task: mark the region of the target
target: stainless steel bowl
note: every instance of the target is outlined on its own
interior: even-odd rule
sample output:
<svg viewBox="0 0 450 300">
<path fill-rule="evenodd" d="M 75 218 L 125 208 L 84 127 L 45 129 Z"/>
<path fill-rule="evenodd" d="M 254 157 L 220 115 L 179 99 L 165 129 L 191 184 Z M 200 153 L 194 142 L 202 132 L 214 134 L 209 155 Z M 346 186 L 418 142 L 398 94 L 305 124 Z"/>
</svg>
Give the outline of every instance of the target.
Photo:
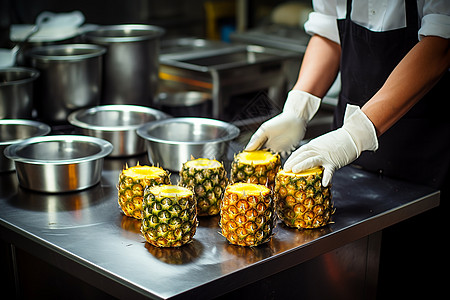
<svg viewBox="0 0 450 300">
<path fill-rule="evenodd" d="M 53 193 L 58 192 L 65 192 L 85 189 L 100 182 L 104 159 L 113 149 L 112 144 L 107 141 L 93 137 L 77 135 L 51 135 L 53 136 L 36 137 L 30 138 L 18 143 L 8 146 L 5 150 L 5 156 L 14 161 L 15 163 L 19 184 L 24 187 L 36 191 Z"/>
<path fill-rule="evenodd" d="M 220 160 L 224 159 L 227 153 L 229 142 L 238 136 L 240 131 L 237 127 L 229 123 L 217 120 L 205 118 L 172 118 L 164 120 L 152 122 L 141 127 L 137 130 L 138 135 L 144 138 L 147 142 L 147 148 L 149 159 L 153 164 L 158 164 L 162 167 L 174 171 L 179 171 L 183 163 L 189 160 L 193 156 L 197 158 L 201 157 Z"/>
<path fill-rule="evenodd" d="M 71 124 L 81 129 L 83 134 L 104 139 L 112 143 L 114 148 L 110 155 L 115 157 L 124 156 L 130 156 L 145 153 L 146 149 L 144 140 L 136 134 L 136 130 L 145 123 L 168 118 L 168 115 L 160 111 L 148 107 L 131 105 L 104 105 L 85 109 L 77 110 L 69 115 L 68 120 Z"/>
<path fill-rule="evenodd" d="M 46 124 L 39 122 L 30 120 L 12 119 L 5 119 L 0 121 L 0 172 L 12 171 L 15 169 L 14 162 L 6 157 L 5 157 L 3 153 L 6 147 L 13 144 L 18 143 L 26 139 L 31 137 L 42 136 L 46 135 L 50 132 L 51 128 Z"/>
</svg>

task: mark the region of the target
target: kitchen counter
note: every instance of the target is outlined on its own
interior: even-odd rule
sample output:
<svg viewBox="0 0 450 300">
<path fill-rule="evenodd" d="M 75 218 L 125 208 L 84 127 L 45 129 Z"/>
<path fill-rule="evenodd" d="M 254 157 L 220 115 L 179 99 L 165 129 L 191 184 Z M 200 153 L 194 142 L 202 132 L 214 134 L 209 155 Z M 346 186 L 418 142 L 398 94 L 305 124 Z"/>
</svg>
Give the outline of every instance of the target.
<svg viewBox="0 0 450 300">
<path fill-rule="evenodd" d="M 9 257 L 3 259 L 12 260 L 14 281 L 18 282 L 26 270 L 15 255 L 19 250 L 27 252 L 38 259 L 109 296 L 130 299 L 209 299 L 238 291 L 262 282 L 267 282 L 266 289 L 274 293 L 284 279 L 276 279 L 277 275 L 296 273 L 305 285 L 312 284 L 310 280 L 318 280 L 329 289 L 316 289 L 316 295 L 333 292 L 334 298 L 363 298 L 372 292 L 378 270 L 380 230 L 439 205 L 439 192 L 429 188 L 377 176 L 351 166 L 345 167 L 335 173 L 332 190 L 336 211 L 333 217 L 333 223 L 323 228 L 312 230 L 299 230 L 287 228 L 278 221 L 271 242 L 258 247 L 246 248 L 230 245 L 220 233 L 218 223 L 219 217 L 201 217 L 197 231 L 191 243 L 176 249 L 160 249 L 147 244 L 139 231 L 139 221 L 124 216 L 118 206 L 116 185 L 120 170 L 126 160 L 106 159 L 101 182 L 95 186 L 83 191 L 63 194 L 44 194 L 26 190 L 18 186 L 15 173 L 0 174 L 0 239 L 11 249 Z M 346 285 L 353 285 L 350 296 L 338 293 L 346 289 Z M 130 165 L 140 159 L 141 164 L 145 163 L 145 157 L 131 159 Z M 27 286 L 20 286 L 17 293 L 25 293 Z M 308 295 L 306 288 L 301 295 Z M 358 274 L 351 271 L 358 268 Z"/>
</svg>

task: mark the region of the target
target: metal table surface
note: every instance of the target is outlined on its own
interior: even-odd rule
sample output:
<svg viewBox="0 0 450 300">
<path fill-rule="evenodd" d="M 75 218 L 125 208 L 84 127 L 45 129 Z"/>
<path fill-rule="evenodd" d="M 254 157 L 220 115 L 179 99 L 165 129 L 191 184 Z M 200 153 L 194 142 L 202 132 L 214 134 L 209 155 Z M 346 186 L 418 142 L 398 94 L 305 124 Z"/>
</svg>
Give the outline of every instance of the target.
<svg viewBox="0 0 450 300">
<path fill-rule="evenodd" d="M 116 186 L 120 170 L 125 160 L 106 159 L 101 182 L 95 186 L 83 191 L 63 194 L 42 194 L 20 188 L 14 172 L 0 175 L 0 238 L 24 249 L 69 273 L 118 298 L 132 298 L 177 299 L 182 298 L 209 299 L 272 275 L 366 236 L 434 207 L 439 204 L 439 192 L 429 188 L 377 176 L 349 166 L 337 171 L 333 179 L 332 193 L 336 209 L 332 224 L 320 229 L 303 231 L 288 228 L 278 222 L 271 242 L 258 247 L 247 248 L 230 245 L 219 232 L 218 217 L 202 217 L 194 239 L 191 243 L 176 249 L 158 249 L 146 243 L 139 231 L 139 222 L 123 215 L 118 207 Z"/>
</svg>

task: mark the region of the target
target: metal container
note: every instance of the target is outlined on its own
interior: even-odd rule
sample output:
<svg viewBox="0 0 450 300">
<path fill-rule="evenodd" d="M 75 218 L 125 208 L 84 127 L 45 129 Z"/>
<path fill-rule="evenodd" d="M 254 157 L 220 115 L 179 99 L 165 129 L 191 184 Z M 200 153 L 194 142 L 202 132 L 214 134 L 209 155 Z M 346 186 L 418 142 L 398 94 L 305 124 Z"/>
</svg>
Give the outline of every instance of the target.
<svg viewBox="0 0 450 300">
<path fill-rule="evenodd" d="M 151 105 L 156 95 L 158 84 L 160 39 L 164 32 L 162 28 L 149 25 L 141 25 L 127 24 L 119 25 L 101 26 L 94 30 L 86 32 L 83 37 L 87 42 L 92 43 L 106 47 L 108 50 L 105 56 L 103 88 L 102 89 L 102 104 L 131 104 L 149 106 Z"/>
<path fill-rule="evenodd" d="M 52 135 L 54 136 L 35 137 L 27 139 L 21 142 L 8 146 L 5 150 L 5 156 L 14 161 L 20 186 L 36 191 L 54 193 L 81 190 L 92 186 L 100 181 L 102 172 L 104 157 L 110 154 L 113 148 L 112 144 L 104 140 L 93 137 L 77 135 Z"/>
<path fill-rule="evenodd" d="M 73 111 L 82 108 L 92 106 L 99 105 L 100 101 L 100 94 L 102 78 L 102 57 L 106 50 L 104 47 L 87 44 L 68 44 L 64 45 L 57 45 L 38 47 L 29 50 L 25 54 L 31 66 L 39 70 L 41 74 L 36 84 L 34 105 L 37 111 L 37 115 L 38 119 L 54 123 L 63 122 L 67 122 L 67 116 Z"/>
<path fill-rule="evenodd" d="M 229 123 L 217 120 L 205 118 L 173 118 L 145 124 L 138 129 L 137 133 L 146 140 L 148 156 L 150 161 L 154 164 L 158 164 L 162 167 L 174 171 L 179 171 L 183 163 L 191 159 L 191 157 L 200 158 L 200 157 L 221 160 L 225 158 L 228 150 L 229 142 L 238 136 L 240 131 L 237 127 Z"/>
<path fill-rule="evenodd" d="M 104 105 L 85 109 L 78 110 L 70 114 L 68 118 L 69 123 L 81 129 L 82 134 L 101 138 L 111 142 L 114 148 L 109 156 L 128 156 L 140 154 L 146 152 L 145 141 L 137 135 L 136 130 L 145 123 L 168 118 L 168 115 L 158 110 L 143 106 L 129 105 Z"/>
<path fill-rule="evenodd" d="M 234 120 L 234 116 L 245 117 L 244 106 L 233 103 L 236 96 L 252 94 L 266 90 L 270 99 L 272 99 L 274 107 L 282 107 L 287 90 L 287 78 L 283 67 L 291 60 L 298 57 L 298 53 L 251 45 L 234 45 L 230 47 L 202 51 L 180 52 L 161 55 L 160 60 L 160 65 L 161 90 L 201 90 L 212 94 L 212 116 L 217 119 Z M 234 110 L 231 118 L 225 113 L 229 109 Z"/>
<path fill-rule="evenodd" d="M 21 142 L 25 139 L 32 137 L 41 136 L 47 135 L 51 130 L 50 126 L 46 124 L 37 121 L 16 119 L 4 119 L 0 121 L 0 172 L 12 171 L 15 169 L 14 162 L 6 157 L 3 154 L 6 147 L 13 144 Z"/>
<path fill-rule="evenodd" d="M 175 117 L 203 117 L 212 118 L 212 95 L 209 93 L 200 92 L 196 91 L 187 91 L 185 92 L 163 93 L 158 94 L 157 102 L 156 106 L 160 108 L 163 111 Z"/>
<path fill-rule="evenodd" d="M 27 119 L 32 117 L 33 103 L 33 88 L 34 82 L 39 76 L 39 71 L 30 68 L 14 67 L 10 68 L 0 69 L 0 119 Z"/>
</svg>

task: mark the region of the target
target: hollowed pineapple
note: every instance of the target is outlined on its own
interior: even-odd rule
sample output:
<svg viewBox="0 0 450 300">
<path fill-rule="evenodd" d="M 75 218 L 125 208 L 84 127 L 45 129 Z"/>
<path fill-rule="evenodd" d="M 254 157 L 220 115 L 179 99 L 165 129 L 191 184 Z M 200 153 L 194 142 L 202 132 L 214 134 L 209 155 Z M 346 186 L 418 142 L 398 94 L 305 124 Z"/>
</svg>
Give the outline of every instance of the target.
<svg viewBox="0 0 450 300">
<path fill-rule="evenodd" d="M 243 246 L 256 246 L 269 241 L 272 235 L 273 229 L 275 225 L 274 205 L 271 194 L 271 190 L 263 185 L 248 183 L 238 183 L 227 186 L 222 203 L 220 217 L 220 225 L 223 236 L 232 244 Z"/>
<path fill-rule="evenodd" d="M 265 185 L 271 189 L 273 189 L 275 182 L 275 177 L 281 166 L 281 162 L 280 155 L 264 150 L 259 150 L 255 151 L 244 151 L 239 153 L 235 156 L 231 166 L 230 179 L 231 183 L 242 182 L 246 182 Z"/>
<path fill-rule="evenodd" d="M 147 241 L 151 244 L 158 247 L 177 247 L 185 244 L 191 241 L 196 231 L 198 223 L 196 209 L 196 202 L 194 198 L 193 193 L 190 189 L 174 185 L 161 185 L 146 188 L 144 193 L 143 210 L 143 218 L 141 231 Z"/>
<path fill-rule="evenodd" d="M 228 182 L 223 164 L 217 161 L 204 158 L 200 158 L 191 160 L 183 164 L 182 170 L 180 172 L 180 185 L 186 187 L 193 189 L 197 204 L 197 212 L 199 216 L 217 215 L 220 211 L 220 206 L 223 196 L 223 194 Z"/>
<path fill-rule="evenodd" d="M 322 187 L 322 178 L 323 168 L 317 167 L 298 173 L 287 172 L 280 170 L 276 177 L 276 182 L 274 194 L 277 215 L 287 226 L 298 228 L 317 228 L 327 225 L 331 220 L 331 216 L 334 212 L 334 208 L 331 200 L 332 196 L 330 191 L 330 187 Z"/>
<path fill-rule="evenodd" d="M 118 191 L 118 202 L 125 215 L 138 219 L 142 219 L 142 203 L 145 189 L 147 186 L 151 186 L 163 184 L 170 184 L 170 176 L 168 172 L 163 169 L 158 167 L 137 165 L 132 167 L 126 167 L 119 176 Z"/>
</svg>

